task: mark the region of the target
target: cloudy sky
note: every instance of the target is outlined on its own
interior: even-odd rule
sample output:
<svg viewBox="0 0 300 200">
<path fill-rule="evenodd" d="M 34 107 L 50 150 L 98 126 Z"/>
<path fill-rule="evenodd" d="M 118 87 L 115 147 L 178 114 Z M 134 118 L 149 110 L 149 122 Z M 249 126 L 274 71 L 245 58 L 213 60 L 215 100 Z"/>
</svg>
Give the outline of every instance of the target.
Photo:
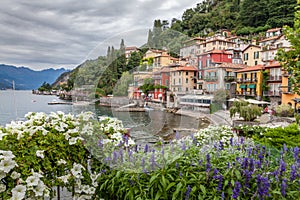
<svg viewBox="0 0 300 200">
<path fill-rule="evenodd" d="M 26 66 L 36 70 L 48 68 L 58 68 L 62 67 L 69 68 L 74 68 L 85 60 L 94 58 L 95 56 L 104 55 L 109 45 L 113 45 L 118 49 L 121 38 L 124 38 L 126 47 L 134 45 L 139 46 L 146 42 L 148 29 L 152 28 L 154 19 L 166 19 L 170 20 L 175 17 L 180 19 L 184 11 L 188 8 L 194 7 L 202 0 L 163 0 L 89 0 L 85 1 L 77 0 L 2 0 L 0 8 L 0 63 L 21 66 Z"/>
</svg>

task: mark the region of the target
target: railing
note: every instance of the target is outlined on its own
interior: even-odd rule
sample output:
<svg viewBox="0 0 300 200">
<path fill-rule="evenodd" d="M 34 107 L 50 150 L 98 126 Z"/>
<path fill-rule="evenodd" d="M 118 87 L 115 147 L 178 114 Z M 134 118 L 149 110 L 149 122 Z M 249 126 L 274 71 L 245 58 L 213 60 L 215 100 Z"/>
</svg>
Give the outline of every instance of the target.
<svg viewBox="0 0 300 200">
<path fill-rule="evenodd" d="M 225 76 L 224 79 L 226 82 L 230 82 L 235 81 L 236 77 L 235 79 L 235 76 Z"/>
<path fill-rule="evenodd" d="M 281 96 L 281 91 L 263 91 L 263 96 Z"/>
<path fill-rule="evenodd" d="M 204 80 L 210 82 L 217 81 L 218 79 L 218 77 L 214 76 L 208 76 L 204 77 Z"/>
<path fill-rule="evenodd" d="M 282 76 L 280 75 L 271 76 L 273 75 L 269 76 L 269 81 L 281 81 L 282 80 Z"/>
<path fill-rule="evenodd" d="M 293 94 L 294 93 L 291 86 L 281 86 L 280 88 L 280 92 L 282 92 L 284 94 Z"/>
</svg>

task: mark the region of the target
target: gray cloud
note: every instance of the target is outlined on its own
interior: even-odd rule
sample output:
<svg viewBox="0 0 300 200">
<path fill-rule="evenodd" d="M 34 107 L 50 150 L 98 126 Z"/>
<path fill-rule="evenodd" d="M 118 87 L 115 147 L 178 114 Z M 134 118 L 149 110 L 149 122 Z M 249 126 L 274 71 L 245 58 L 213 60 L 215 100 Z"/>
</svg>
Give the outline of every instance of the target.
<svg viewBox="0 0 300 200">
<path fill-rule="evenodd" d="M 174 17 L 179 18 L 186 8 L 194 7 L 199 1 L 194 0 L 190 1 L 154 0 L 90 0 L 86 1 L 66 0 L 13 0 L 2 0 L 0 11 L 0 63 L 17 65 L 18 66 L 26 66 L 36 69 L 40 69 L 52 67 L 57 68 L 62 67 L 73 68 L 85 60 L 102 55 L 106 52 L 107 46 L 113 45 L 118 49 L 121 38 L 124 38 L 126 45 L 141 45 L 146 42 L 148 29 L 152 28 L 154 19 L 166 19 L 170 20 Z"/>
</svg>

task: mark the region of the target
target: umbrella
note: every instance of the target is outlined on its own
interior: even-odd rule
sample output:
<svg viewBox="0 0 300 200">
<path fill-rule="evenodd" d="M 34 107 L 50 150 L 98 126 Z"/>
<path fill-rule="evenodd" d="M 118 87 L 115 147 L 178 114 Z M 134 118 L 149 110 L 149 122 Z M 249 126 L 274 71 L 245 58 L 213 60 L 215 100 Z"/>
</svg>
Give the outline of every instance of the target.
<svg viewBox="0 0 300 200">
<path fill-rule="evenodd" d="M 227 101 L 234 102 L 235 101 L 239 101 L 239 99 L 237 98 L 230 98 L 232 99 L 228 99 Z"/>
</svg>

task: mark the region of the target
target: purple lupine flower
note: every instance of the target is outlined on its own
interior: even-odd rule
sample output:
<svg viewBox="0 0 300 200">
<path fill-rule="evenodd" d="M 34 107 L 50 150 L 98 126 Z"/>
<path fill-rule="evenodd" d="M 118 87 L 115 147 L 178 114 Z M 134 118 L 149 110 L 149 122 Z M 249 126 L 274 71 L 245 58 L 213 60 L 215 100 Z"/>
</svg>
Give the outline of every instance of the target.
<svg viewBox="0 0 300 200">
<path fill-rule="evenodd" d="M 118 155 L 116 151 L 113 151 L 113 162 L 116 163 L 117 163 Z"/>
<path fill-rule="evenodd" d="M 203 161 L 202 160 L 198 160 L 198 165 L 201 166 Z"/>
<path fill-rule="evenodd" d="M 175 139 L 178 140 L 180 139 L 178 129 L 176 132 Z"/>
<path fill-rule="evenodd" d="M 150 159 L 151 164 L 151 168 L 153 171 L 156 165 L 157 165 L 155 160 L 155 156 L 154 152 L 153 152 Z"/>
<path fill-rule="evenodd" d="M 217 175 L 219 171 L 215 168 L 214 169 L 214 175 Z"/>
<path fill-rule="evenodd" d="M 237 180 L 234 185 L 234 187 L 232 197 L 233 199 L 237 199 L 239 195 L 240 191 L 241 185 Z"/>
<path fill-rule="evenodd" d="M 230 145 L 233 146 L 234 146 L 233 141 L 233 137 L 231 137 L 230 140 Z"/>
<path fill-rule="evenodd" d="M 250 183 L 249 185 L 253 172 L 246 169 L 246 170 L 243 171 L 244 177 L 245 177 L 245 181 L 244 186 L 245 184 L 244 193 L 247 193 L 250 188 Z"/>
<path fill-rule="evenodd" d="M 277 170 L 275 170 L 272 174 L 275 178 L 277 182 L 279 181 L 278 174 L 279 176 L 279 171 Z"/>
<path fill-rule="evenodd" d="M 123 135 L 123 140 L 124 140 L 126 145 L 128 145 L 128 135 Z"/>
<path fill-rule="evenodd" d="M 280 163 L 279 170 L 281 177 L 283 173 L 284 172 L 286 171 L 286 164 L 283 159 L 280 159 Z"/>
<path fill-rule="evenodd" d="M 297 176 L 297 170 L 296 165 L 291 165 L 290 180 L 291 182 L 295 180 Z"/>
<path fill-rule="evenodd" d="M 207 160 L 206 165 L 206 172 L 209 172 L 211 168 L 210 157 L 210 156 L 208 153 L 206 156 L 206 162 Z"/>
<path fill-rule="evenodd" d="M 253 172 L 254 170 L 254 166 L 255 168 L 254 163 L 254 159 L 252 158 L 250 158 L 249 165 L 249 171 Z"/>
<path fill-rule="evenodd" d="M 224 192 L 222 192 L 221 197 L 222 200 L 225 200 L 225 196 Z"/>
<path fill-rule="evenodd" d="M 124 158 L 123 160 L 124 156 L 123 158 L 124 154 L 123 153 L 123 148 L 120 148 L 119 153 L 120 157 L 119 155 L 120 159 L 121 162 L 123 162 Z"/>
<path fill-rule="evenodd" d="M 182 177 L 183 173 L 182 175 L 182 171 L 180 171 L 179 176 Z"/>
<path fill-rule="evenodd" d="M 218 170 L 215 169 L 214 172 L 215 175 L 212 177 L 217 180 L 218 180 L 218 184 L 217 191 L 222 191 L 223 182 L 223 178 L 222 174 L 218 175 L 216 174 L 218 174 Z"/>
<path fill-rule="evenodd" d="M 261 169 L 262 165 L 262 164 L 260 159 L 256 161 L 256 165 L 258 169 Z"/>
<path fill-rule="evenodd" d="M 164 146 L 162 146 L 161 149 L 161 155 L 164 156 Z"/>
<path fill-rule="evenodd" d="M 242 144 L 243 146 L 244 142 L 244 137 L 241 137 L 240 144 Z"/>
<path fill-rule="evenodd" d="M 287 184 L 286 183 L 287 181 L 285 177 L 282 181 L 281 188 L 280 190 L 283 197 L 287 196 L 286 195 Z"/>
<path fill-rule="evenodd" d="M 288 151 L 288 149 L 285 143 L 283 146 L 283 151 L 286 152 Z"/>
<path fill-rule="evenodd" d="M 190 194 L 192 190 L 192 189 L 189 184 L 187 187 L 187 190 L 185 196 L 185 200 L 188 200 L 190 196 Z"/>
<path fill-rule="evenodd" d="M 144 153 L 148 153 L 149 151 L 149 147 L 147 143 L 144 148 Z"/>
<path fill-rule="evenodd" d="M 179 168 L 179 163 L 178 165 L 177 161 L 175 165 L 178 170 Z"/>
<path fill-rule="evenodd" d="M 101 138 L 98 142 L 98 146 L 102 149 L 103 147 L 103 143 Z"/>
<path fill-rule="evenodd" d="M 262 199 L 266 196 L 270 196 L 269 191 L 270 186 L 269 182 L 268 177 L 263 177 L 259 175 L 257 175 L 257 188 L 258 196 L 261 200 Z"/>
<path fill-rule="evenodd" d="M 138 151 L 139 147 L 138 149 L 139 145 L 137 143 L 134 148 L 135 152 L 139 152 Z"/>
<path fill-rule="evenodd" d="M 182 144 L 181 150 L 182 149 L 184 151 L 186 151 L 186 145 L 184 141 Z"/>
<path fill-rule="evenodd" d="M 227 167 L 228 169 L 232 166 L 230 166 L 230 162 L 227 162 Z"/>
<path fill-rule="evenodd" d="M 295 160 L 298 161 L 300 160 L 299 158 L 299 154 L 300 150 L 298 146 L 296 146 L 293 151 L 294 155 L 293 155 Z"/>
<path fill-rule="evenodd" d="M 219 143 L 220 150 L 223 150 L 224 148 L 224 146 L 221 140 Z"/>
<path fill-rule="evenodd" d="M 241 164 L 242 169 L 247 169 L 248 167 L 248 159 L 246 156 L 243 160 L 242 165 Z"/>
</svg>

